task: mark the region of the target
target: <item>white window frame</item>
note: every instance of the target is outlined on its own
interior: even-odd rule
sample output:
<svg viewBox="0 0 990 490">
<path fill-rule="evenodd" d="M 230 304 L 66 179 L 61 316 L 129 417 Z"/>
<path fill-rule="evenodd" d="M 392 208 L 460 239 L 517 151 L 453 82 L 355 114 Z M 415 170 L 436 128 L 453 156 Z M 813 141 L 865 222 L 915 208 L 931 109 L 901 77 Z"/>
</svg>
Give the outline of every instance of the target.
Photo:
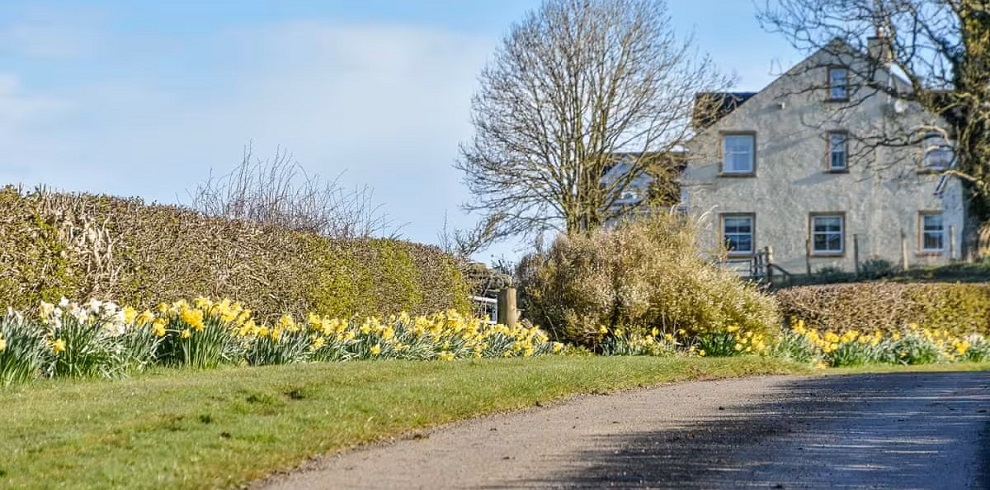
<svg viewBox="0 0 990 490">
<path fill-rule="evenodd" d="M 750 175 L 755 173 L 756 136 L 752 133 L 728 133 L 722 135 L 722 174 L 733 175 Z M 749 142 L 748 161 L 748 168 L 742 168 L 730 167 L 727 163 L 736 161 L 731 157 L 747 155 L 747 153 L 734 150 L 730 151 L 729 144 L 730 141 L 740 141 L 746 138 Z"/>
<path fill-rule="evenodd" d="M 923 170 L 938 171 L 945 171 L 951 167 L 955 157 L 952 143 L 946 139 L 944 135 L 938 132 L 929 132 L 924 135 L 922 139 L 922 159 L 921 164 Z M 936 164 L 933 160 L 935 155 L 941 155 L 941 162 Z"/>
<path fill-rule="evenodd" d="M 841 131 L 832 131 L 827 134 L 827 143 L 828 147 L 827 158 L 827 169 L 830 171 L 847 171 L 849 158 L 848 151 L 848 133 Z M 837 152 L 842 155 L 842 166 L 836 166 L 835 162 Z M 836 138 L 841 139 L 840 152 L 836 151 Z"/>
<path fill-rule="evenodd" d="M 828 92 L 828 100 L 833 101 L 849 101 L 849 68 L 842 66 L 833 66 L 828 68 L 827 72 Z M 842 73 L 843 75 L 841 83 L 834 83 L 838 80 L 833 74 Z"/>
<path fill-rule="evenodd" d="M 755 241 L 755 215 L 742 213 L 737 214 L 731 213 L 729 214 L 723 214 L 721 220 L 721 233 L 722 243 L 728 250 L 728 254 L 732 256 L 748 256 L 753 254 L 756 248 Z M 737 231 L 731 232 L 726 231 L 729 220 L 748 220 L 749 233 L 745 233 Z M 749 250 L 734 249 L 730 247 L 730 236 L 734 236 L 738 237 L 745 236 L 749 236 Z M 736 225 L 737 230 L 740 225 Z"/>
<path fill-rule="evenodd" d="M 845 218 L 844 214 L 838 213 L 816 213 L 811 215 L 810 224 L 812 254 L 826 256 L 843 255 L 845 251 L 845 242 L 844 238 L 845 232 Z M 818 249 L 818 241 L 815 239 L 819 236 L 825 237 L 825 243 L 828 244 L 828 236 L 838 235 L 839 249 L 832 249 L 828 248 L 822 249 Z M 831 220 L 838 219 L 839 226 L 837 231 L 831 230 L 818 231 L 818 220 Z"/>
<path fill-rule="evenodd" d="M 921 212 L 919 216 L 919 248 L 922 253 L 942 253 L 945 251 L 946 233 L 946 229 L 944 220 L 944 216 L 942 212 Z M 933 236 L 937 237 L 940 246 L 936 248 L 927 247 L 927 236 Z M 939 226 L 936 230 L 934 227 L 930 228 L 926 222 L 928 218 L 939 218 Z"/>
</svg>

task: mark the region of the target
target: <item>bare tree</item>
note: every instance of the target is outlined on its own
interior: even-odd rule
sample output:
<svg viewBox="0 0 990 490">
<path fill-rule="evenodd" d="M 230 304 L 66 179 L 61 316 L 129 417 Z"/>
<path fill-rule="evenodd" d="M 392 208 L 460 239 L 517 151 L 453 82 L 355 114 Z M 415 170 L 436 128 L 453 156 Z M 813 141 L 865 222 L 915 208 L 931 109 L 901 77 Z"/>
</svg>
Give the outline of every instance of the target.
<svg viewBox="0 0 990 490">
<path fill-rule="evenodd" d="M 902 114 L 916 107 L 933 116 L 926 124 L 908 127 L 887 123 L 857 137 L 865 148 L 914 146 L 927 151 L 945 151 L 937 146 L 924 147 L 922 143 L 934 133 L 947 142 L 952 141 L 952 161 L 942 172 L 963 179 L 971 193 L 973 209 L 982 222 L 990 216 L 990 92 L 990 3 L 985 0 L 766 0 L 758 16 L 766 30 L 784 35 L 794 47 L 804 51 L 825 50 L 837 56 L 847 56 L 854 51 L 861 62 L 848 64 L 855 97 L 850 97 L 848 104 L 857 104 L 872 97 L 884 97 L 891 101 L 896 113 Z M 911 119 L 897 116 L 900 121 Z"/>
<path fill-rule="evenodd" d="M 691 132 L 690 121 L 696 92 L 728 87 L 730 80 L 717 74 L 708 58 L 697 54 L 690 39 L 679 39 L 673 30 L 664 0 L 545 0 L 541 7 L 513 26 L 496 55 L 480 75 L 481 88 L 473 100 L 474 139 L 462 145 L 456 168 L 462 170 L 473 198 L 464 208 L 485 213 L 479 229 L 471 238 L 496 239 L 519 234 L 532 235 L 552 229 L 570 233 L 591 230 L 629 209 L 613 206 L 623 192 L 658 160 L 652 156 L 679 151 Z M 601 178 L 616 161 L 614 155 L 621 152 L 630 156 L 628 172 L 606 184 Z"/>
<path fill-rule="evenodd" d="M 363 238 L 385 234 L 395 237 L 397 233 L 390 218 L 382 212 L 381 205 L 373 203 L 373 192 L 366 186 L 347 191 L 338 184 L 340 176 L 331 180 L 325 180 L 316 174 L 310 175 L 285 149 L 277 148 L 273 158 L 263 160 L 254 158 L 252 145 L 248 145 L 244 151 L 242 162 L 229 174 L 217 178 L 212 175 L 191 194 L 193 208 L 210 215 L 281 226 L 336 238 Z"/>
</svg>

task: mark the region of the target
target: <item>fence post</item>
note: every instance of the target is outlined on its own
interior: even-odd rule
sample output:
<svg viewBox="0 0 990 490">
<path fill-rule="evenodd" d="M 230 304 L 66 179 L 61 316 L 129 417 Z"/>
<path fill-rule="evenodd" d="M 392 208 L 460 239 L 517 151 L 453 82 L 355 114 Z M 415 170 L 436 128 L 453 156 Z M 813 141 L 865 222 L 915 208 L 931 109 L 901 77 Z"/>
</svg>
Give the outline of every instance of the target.
<svg viewBox="0 0 990 490">
<path fill-rule="evenodd" d="M 860 268 L 859 249 L 859 245 L 858 234 L 853 234 L 853 256 L 855 273 L 858 278 L 861 272 Z"/>
<path fill-rule="evenodd" d="M 907 271 L 909 267 L 908 251 L 907 238 L 906 234 L 902 228 L 900 233 L 901 237 L 901 263 L 903 271 Z"/>
<path fill-rule="evenodd" d="M 518 315 L 516 297 L 516 289 L 513 287 L 508 287 L 501 290 L 498 294 L 498 302 L 497 307 L 499 322 L 511 328 L 517 327 Z"/>
<path fill-rule="evenodd" d="M 811 267 L 811 240 L 806 238 L 806 270 L 807 276 L 811 276 L 812 272 Z"/>
<path fill-rule="evenodd" d="M 772 266 L 773 262 L 773 254 L 771 246 L 765 246 L 765 256 L 764 265 L 766 272 L 767 283 L 773 284 L 773 270 Z"/>
</svg>

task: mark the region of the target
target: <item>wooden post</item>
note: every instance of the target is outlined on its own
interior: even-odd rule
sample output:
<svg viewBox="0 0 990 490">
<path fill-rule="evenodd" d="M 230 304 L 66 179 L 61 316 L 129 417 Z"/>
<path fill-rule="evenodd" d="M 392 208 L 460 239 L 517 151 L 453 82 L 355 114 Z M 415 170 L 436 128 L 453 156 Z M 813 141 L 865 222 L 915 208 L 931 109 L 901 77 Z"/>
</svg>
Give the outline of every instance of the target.
<svg viewBox="0 0 990 490">
<path fill-rule="evenodd" d="M 902 228 L 901 231 L 901 263 L 903 272 L 909 270 L 909 262 L 908 249 L 907 238 L 906 234 Z"/>
<path fill-rule="evenodd" d="M 499 323 L 503 324 L 513 329 L 517 325 L 518 317 L 516 298 L 516 289 L 512 287 L 508 287 L 499 291 L 497 301 L 498 319 Z"/>
<path fill-rule="evenodd" d="M 955 226 L 950 224 L 949 229 L 949 261 L 956 261 L 956 249 Z"/>
<path fill-rule="evenodd" d="M 766 272 L 767 283 L 773 284 L 773 274 L 772 263 L 773 265 L 772 247 L 768 245 L 765 249 L 765 256 L 764 265 Z"/>
<path fill-rule="evenodd" d="M 858 278 L 861 272 L 860 268 L 859 249 L 859 245 L 858 234 L 853 234 L 853 256 L 855 273 Z"/>
<path fill-rule="evenodd" d="M 812 273 L 811 266 L 811 240 L 806 238 L 806 274 L 810 277 Z"/>
</svg>

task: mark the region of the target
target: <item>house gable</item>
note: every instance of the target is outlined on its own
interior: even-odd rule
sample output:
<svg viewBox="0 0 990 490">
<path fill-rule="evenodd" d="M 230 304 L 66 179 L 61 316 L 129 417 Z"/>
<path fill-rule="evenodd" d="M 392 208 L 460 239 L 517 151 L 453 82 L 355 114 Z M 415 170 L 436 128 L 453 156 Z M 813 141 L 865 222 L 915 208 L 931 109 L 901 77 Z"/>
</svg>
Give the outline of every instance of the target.
<svg viewBox="0 0 990 490">
<path fill-rule="evenodd" d="M 851 272 L 857 263 L 875 257 L 899 264 L 904 246 L 908 247 L 910 263 L 932 263 L 949 258 L 950 250 L 939 256 L 924 255 L 916 237 L 922 213 L 943 213 L 947 237 L 951 228 L 957 231 L 953 241 L 958 258 L 964 217 L 961 184 L 953 178 L 942 197 L 935 196 L 939 175 L 919 173 L 921 147 L 878 148 L 856 138 L 895 123 L 909 129 L 930 124 L 936 119 L 916 105 L 893 115 L 891 100 L 881 93 L 859 99 L 864 93 L 855 91 L 855 78 L 849 81 L 851 101 L 830 101 L 826 90 L 828 67 L 856 67 L 848 73 L 862 72 L 861 65 L 871 61 L 841 41 L 835 41 L 799 63 L 707 127 L 700 130 L 689 144 L 689 161 L 681 180 L 688 212 L 706 220 L 702 231 L 704 248 L 714 250 L 722 245 L 723 236 L 739 231 L 721 229 L 726 222 L 738 224 L 737 216 L 752 216 L 753 230 L 749 242 L 772 247 L 780 264 L 794 274 L 832 265 Z M 752 172 L 723 172 L 727 152 L 752 161 Z M 881 79 L 905 89 L 895 73 L 884 71 Z M 727 142 L 725 136 L 752 135 L 748 142 L 745 137 Z M 831 170 L 831 162 L 838 162 L 841 172 Z M 732 160 L 732 170 L 738 170 L 738 161 Z"/>
</svg>

